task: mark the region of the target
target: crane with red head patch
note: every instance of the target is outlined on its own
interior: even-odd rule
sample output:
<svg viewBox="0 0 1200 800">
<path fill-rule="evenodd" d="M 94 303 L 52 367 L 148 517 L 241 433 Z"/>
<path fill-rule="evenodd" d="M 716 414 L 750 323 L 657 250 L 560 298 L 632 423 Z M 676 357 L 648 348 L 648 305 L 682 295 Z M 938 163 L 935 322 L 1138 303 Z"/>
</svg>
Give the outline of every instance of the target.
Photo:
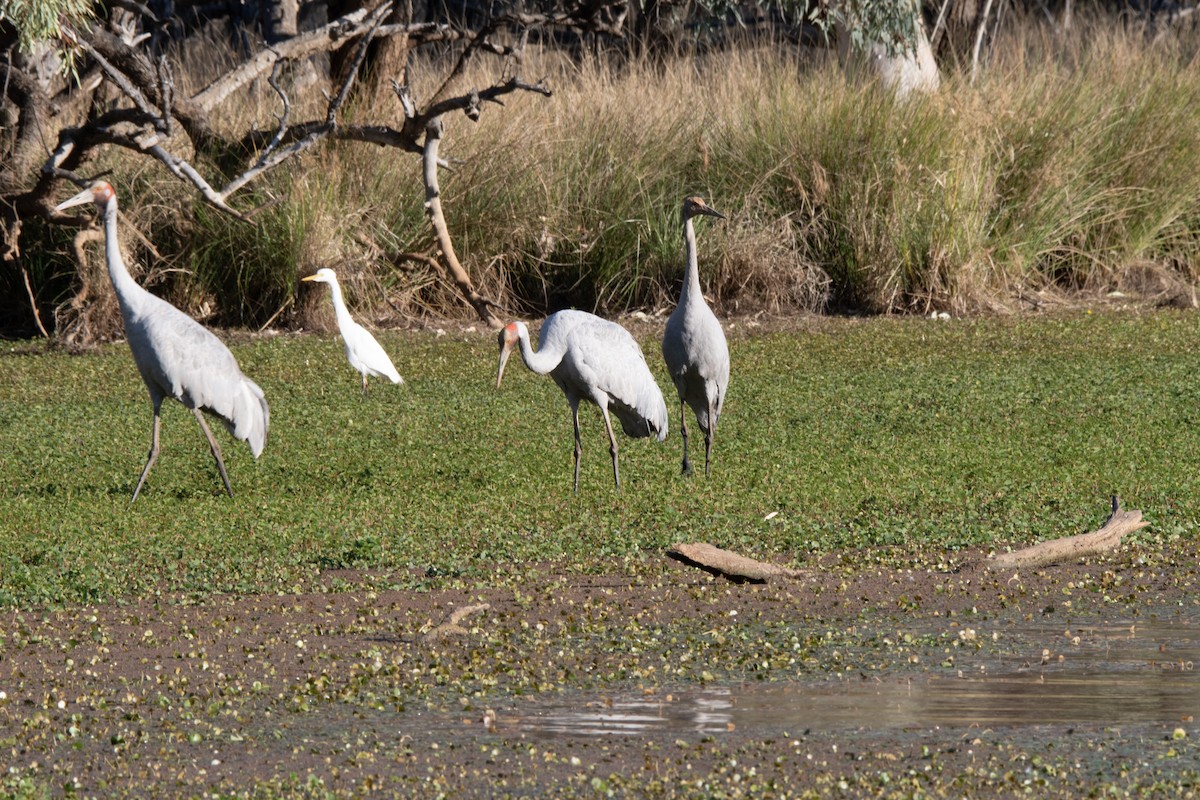
<svg viewBox="0 0 1200 800">
<path fill-rule="evenodd" d="M 499 388 L 507 361 L 514 349 L 519 349 L 524 363 L 537 374 L 549 374 L 563 392 L 570 406 L 574 431 L 574 490 L 578 490 L 581 450 L 581 441 L 578 408 L 581 400 L 591 401 L 601 410 L 609 440 L 614 479 L 617 489 L 621 486 L 618 459 L 618 447 L 609 412 L 617 417 L 625 433 L 633 438 L 656 437 L 660 442 L 666 438 L 668 430 L 667 412 L 664 398 L 646 363 L 640 347 L 631 334 L 619 325 L 583 311 L 565 310 L 551 315 L 542 325 L 537 351 L 533 350 L 528 329 L 522 321 L 511 322 L 500 331 L 498 341 L 500 349 L 497 382 Z"/>
<path fill-rule="evenodd" d="M 152 442 L 147 461 L 134 490 L 131 502 L 135 501 L 160 451 L 161 404 L 166 397 L 173 397 L 193 412 L 208 442 L 227 493 L 234 496 L 218 443 L 204 419 L 206 413 L 220 420 L 235 438 L 247 442 L 255 459 L 262 453 L 269 425 L 269 409 L 262 389 L 242 373 L 233 355 L 216 336 L 174 306 L 142 288 L 129 273 L 122 257 L 117 235 L 118 204 L 113 186 L 99 179 L 78 194 L 55 207 L 57 211 L 92 202 L 101 209 L 105 234 L 105 253 L 109 275 L 121 309 L 127 339 L 137 367 L 148 390 L 153 408 Z"/>
</svg>

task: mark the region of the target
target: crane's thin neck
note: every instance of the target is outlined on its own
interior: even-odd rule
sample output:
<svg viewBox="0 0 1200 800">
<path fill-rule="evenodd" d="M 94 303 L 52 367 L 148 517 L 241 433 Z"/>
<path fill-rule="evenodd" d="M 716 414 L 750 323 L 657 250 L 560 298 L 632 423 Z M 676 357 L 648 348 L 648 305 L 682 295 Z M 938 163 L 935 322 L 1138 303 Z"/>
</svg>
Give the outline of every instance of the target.
<svg viewBox="0 0 1200 800">
<path fill-rule="evenodd" d="M 345 328 L 352 320 L 347 307 L 345 303 L 339 283 L 335 278 L 329 282 L 332 296 L 332 300 L 339 326 Z"/>
<path fill-rule="evenodd" d="M 681 293 L 680 302 L 683 303 L 693 298 L 703 298 L 699 279 L 697 245 L 696 236 L 692 217 L 688 216 L 684 218 L 686 253 L 686 266 L 685 277 Z"/>
<path fill-rule="evenodd" d="M 105 253 L 110 279 L 123 310 L 128 312 L 133 298 L 145 292 L 131 276 L 122 258 L 117 231 L 118 205 L 115 196 L 106 201 L 103 212 L 103 220 L 105 232 Z"/>
<path fill-rule="evenodd" d="M 562 360 L 563 352 L 552 344 L 542 342 L 540 351 L 534 352 L 527 330 L 522 327 L 519 333 L 519 344 L 523 361 L 530 370 L 538 374 L 547 374 L 557 367 Z"/>
</svg>

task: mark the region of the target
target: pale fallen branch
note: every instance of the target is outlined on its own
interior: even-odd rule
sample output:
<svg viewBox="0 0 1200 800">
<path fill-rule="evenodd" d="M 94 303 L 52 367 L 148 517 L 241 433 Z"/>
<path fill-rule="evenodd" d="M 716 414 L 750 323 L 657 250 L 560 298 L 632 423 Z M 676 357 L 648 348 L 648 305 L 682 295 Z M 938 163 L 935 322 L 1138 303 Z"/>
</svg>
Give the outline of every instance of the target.
<svg viewBox="0 0 1200 800">
<path fill-rule="evenodd" d="M 706 543 L 677 543 L 668 549 L 668 555 L 682 562 L 729 578 L 757 582 L 765 582 L 778 578 L 794 578 L 800 575 L 798 571 L 772 563 L 759 561 Z"/>
<path fill-rule="evenodd" d="M 428 640 L 433 639 L 438 639 L 456 635 L 466 635 L 470 632 L 460 624 L 462 620 L 471 615 L 490 609 L 490 603 L 481 603 L 462 607 L 456 610 L 442 623 L 424 633 L 424 638 Z"/>
<path fill-rule="evenodd" d="M 1122 510 L 1118 498 L 1115 494 L 1112 498 L 1112 512 L 1101 528 L 1091 532 L 1044 542 L 1016 551 L 998 554 L 984 561 L 984 566 L 993 570 L 1037 567 L 1076 559 L 1083 556 L 1110 551 L 1118 547 L 1125 535 L 1149 525 L 1148 521 L 1143 520 L 1141 510 Z"/>
</svg>

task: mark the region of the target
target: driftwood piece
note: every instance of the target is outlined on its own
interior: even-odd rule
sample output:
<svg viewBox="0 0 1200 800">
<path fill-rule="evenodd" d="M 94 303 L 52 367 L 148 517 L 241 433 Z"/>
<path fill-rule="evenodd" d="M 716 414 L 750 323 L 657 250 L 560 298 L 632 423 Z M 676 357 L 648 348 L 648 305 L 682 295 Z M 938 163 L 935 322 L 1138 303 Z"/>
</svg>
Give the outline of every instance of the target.
<svg viewBox="0 0 1200 800">
<path fill-rule="evenodd" d="M 667 550 L 668 555 L 682 562 L 731 579 L 758 582 L 765 582 L 777 578 L 793 578 L 799 575 L 798 571 L 775 564 L 760 561 L 705 543 L 677 543 Z"/>
<path fill-rule="evenodd" d="M 462 607 L 452 612 L 445 621 L 424 633 L 424 638 L 428 640 L 435 640 L 453 636 L 467 635 L 469 631 L 460 624 L 462 620 L 471 615 L 490 609 L 490 603 L 481 603 Z"/>
<path fill-rule="evenodd" d="M 1109 551 L 1118 547 L 1124 535 L 1147 526 L 1149 522 L 1142 519 L 1141 510 L 1122 510 L 1118 496 L 1112 496 L 1112 511 L 1102 528 L 1091 532 L 1044 542 L 1016 551 L 998 554 L 986 560 L 983 565 L 994 570 L 1037 567 L 1074 559 L 1087 555 Z"/>
</svg>

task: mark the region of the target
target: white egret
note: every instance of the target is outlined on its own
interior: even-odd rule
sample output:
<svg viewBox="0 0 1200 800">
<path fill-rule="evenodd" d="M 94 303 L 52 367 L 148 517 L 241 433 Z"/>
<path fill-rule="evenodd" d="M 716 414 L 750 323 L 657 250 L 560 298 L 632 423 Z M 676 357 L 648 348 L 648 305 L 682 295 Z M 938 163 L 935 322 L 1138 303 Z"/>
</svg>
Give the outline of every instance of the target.
<svg viewBox="0 0 1200 800">
<path fill-rule="evenodd" d="M 303 281 L 323 282 L 329 285 L 340 334 L 343 340 L 345 354 L 351 366 L 361 373 L 363 395 L 367 394 L 367 376 L 385 377 L 395 384 L 402 384 L 403 380 L 387 354 L 371 333 L 352 319 L 345 303 L 336 275 L 332 269 L 322 268 L 312 275 L 302 278 Z"/>
</svg>

